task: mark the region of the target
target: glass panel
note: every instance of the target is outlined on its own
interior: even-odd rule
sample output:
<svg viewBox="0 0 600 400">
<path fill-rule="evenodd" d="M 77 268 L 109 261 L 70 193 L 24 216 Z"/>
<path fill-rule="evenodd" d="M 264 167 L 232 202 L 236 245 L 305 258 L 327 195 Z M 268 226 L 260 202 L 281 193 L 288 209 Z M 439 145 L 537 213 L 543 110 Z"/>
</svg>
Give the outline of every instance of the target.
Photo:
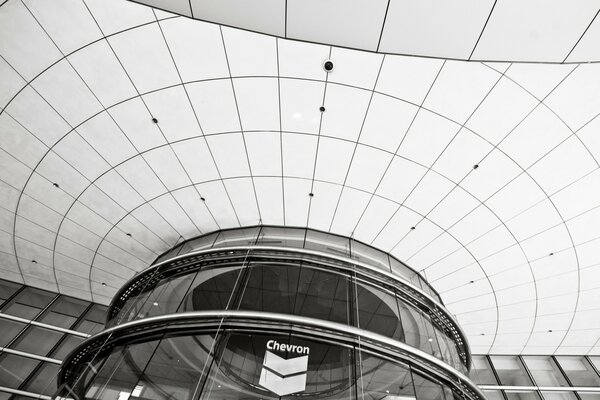
<svg viewBox="0 0 600 400">
<path fill-rule="evenodd" d="M 600 386 L 600 379 L 588 361 L 582 356 L 558 356 L 556 358 L 573 386 Z"/>
<path fill-rule="evenodd" d="M 351 253 L 352 258 L 365 263 L 381 268 L 387 272 L 391 271 L 387 254 L 383 252 L 366 245 L 362 243 L 352 240 L 351 243 Z"/>
<path fill-rule="evenodd" d="M 537 386 L 569 386 L 555 362 L 550 356 L 524 356 L 523 359 L 531 374 Z"/>
<path fill-rule="evenodd" d="M 11 393 L 0 391 L 0 400 L 9 400 L 11 398 L 12 394 L 13 393 Z"/>
<path fill-rule="evenodd" d="M 197 251 L 211 248 L 218 234 L 218 233 L 208 235 L 204 236 L 194 239 L 192 239 L 185 243 L 184 246 L 179 254 L 182 255 L 192 251 Z"/>
<path fill-rule="evenodd" d="M 0 386 L 3 386 L 11 388 L 18 388 L 21 384 L 35 368 L 39 363 L 39 361 L 30 358 L 22 357 L 16 355 L 4 353 L 0 355 Z"/>
<path fill-rule="evenodd" d="M 487 357 L 483 356 L 472 356 L 472 362 L 471 369 L 469 375 L 472 380 L 477 384 L 484 385 L 497 385 L 498 383 L 494 374 L 493 373 Z"/>
<path fill-rule="evenodd" d="M 114 349 L 94 379 L 91 385 L 86 391 L 85 398 L 124 400 L 128 398 L 134 390 L 139 378 L 140 372 L 144 370 L 158 343 L 157 340 L 138 344 L 131 344 L 125 347 L 119 347 Z"/>
<path fill-rule="evenodd" d="M 239 309 L 244 310 L 265 311 L 278 313 L 293 314 L 297 295 L 297 291 L 300 272 L 300 267 L 296 266 L 275 266 L 254 265 L 250 267 L 250 273 L 242 298 Z"/>
<path fill-rule="evenodd" d="M 578 400 L 574 392 L 570 392 L 546 391 L 541 392 L 543 399 L 546 400 Z"/>
<path fill-rule="evenodd" d="M 176 311 L 179 307 L 183 298 L 187 292 L 193 280 L 196 276 L 195 272 L 190 273 L 188 272 L 184 275 L 174 276 L 164 279 L 149 292 L 144 303 L 140 305 L 137 311 L 137 318 L 141 318 L 167 314 Z"/>
<path fill-rule="evenodd" d="M 324 252 L 326 253 L 348 257 L 350 254 L 350 243 L 349 239 L 331 235 L 321 232 L 308 230 L 306 235 L 305 248 Z"/>
<path fill-rule="evenodd" d="M 255 244 L 259 234 L 260 227 L 254 227 L 252 228 L 237 229 L 229 231 L 221 231 L 218 236 L 212 248 L 223 247 L 244 246 L 253 245 Z"/>
<path fill-rule="evenodd" d="M 55 346 L 64 334 L 61 332 L 35 326 L 29 326 L 10 347 L 13 349 L 29 353 L 46 356 L 51 349 Z"/>
<path fill-rule="evenodd" d="M 204 373 L 208 370 L 206 364 L 210 359 L 208 355 L 214 339 L 208 335 L 200 335 L 192 336 L 165 338 L 160 343 L 134 390 L 131 396 L 150 400 L 175 399 L 179 400 L 192 399 L 198 389 Z"/>
<path fill-rule="evenodd" d="M 487 400 L 505 400 L 503 394 L 500 392 L 502 391 L 494 390 L 489 390 L 483 391 L 484 395 L 485 395 Z"/>
<path fill-rule="evenodd" d="M 88 311 L 85 315 L 83 319 L 78 323 L 74 330 L 84 333 L 92 334 L 92 335 L 104 329 L 104 326 L 106 318 L 107 307 L 102 305 L 94 304 Z"/>
<path fill-rule="evenodd" d="M 595 368 L 597 370 L 595 371 L 600 371 L 600 357 L 596 356 L 589 356 L 588 358 L 591 362 Z"/>
<path fill-rule="evenodd" d="M 16 291 L 20 289 L 22 285 L 16 283 L 3 280 L 0 280 L 0 305 L 7 299 L 13 295 Z"/>
<path fill-rule="evenodd" d="M 49 363 L 44 363 L 28 381 L 23 389 L 35 393 L 39 393 L 47 395 L 52 395 L 57 389 L 57 379 L 60 365 Z"/>
<path fill-rule="evenodd" d="M 411 269 L 401 262 L 392 257 L 390 257 L 390 259 L 391 271 L 396 274 L 402 277 L 406 280 L 410 281 L 413 277 L 417 275 L 416 272 Z"/>
<path fill-rule="evenodd" d="M 238 265 L 234 267 L 216 268 L 207 269 L 199 271 L 196 276 L 186 297 L 182 303 L 179 311 L 206 310 L 225 310 L 229 303 L 235 285 L 242 270 Z"/>
<path fill-rule="evenodd" d="M 348 324 L 349 318 L 348 303 L 349 305 L 348 284 L 348 278 L 340 275 L 312 268 L 302 267 L 301 269 L 298 288 L 298 294 L 295 306 L 295 314 L 310 317 Z"/>
<path fill-rule="evenodd" d="M 600 392 L 584 392 L 578 391 L 577 393 L 582 400 L 600 400 Z"/>
<path fill-rule="evenodd" d="M 405 343 L 418 348 L 441 359 L 442 357 L 436 340 L 433 326 L 428 317 L 424 315 L 421 311 L 414 307 L 404 303 L 401 299 L 398 299 L 398 304 L 401 315 L 405 338 Z"/>
<path fill-rule="evenodd" d="M 304 247 L 304 240 L 306 233 L 306 229 L 293 228 L 263 227 L 260 234 L 257 244 L 264 246 L 281 246 L 285 247 L 302 248 Z"/>
<path fill-rule="evenodd" d="M 417 400 L 444 400 L 444 395 L 442 387 L 440 384 L 432 381 L 415 373 L 413 375 L 414 384 L 416 395 Z"/>
<path fill-rule="evenodd" d="M 357 281 L 357 285 L 356 292 L 358 308 L 358 327 L 387 336 L 402 341 L 404 340 L 402 326 L 395 294 L 390 293 L 367 284 Z"/>
<path fill-rule="evenodd" d="M 540 400 L 540 397 L 538 393 L 534 391 L 505 391 L 505 395 L 507 396 L 508 400 Z"/>
<path fill-rule="evenodd" d="M 4 347 L 20 333 L 26 326 L 26 324 L 19 322 L 13 321 L 6 319 L 0 319 L 0 346 Z"/>
<path fill-rule="evenodd" d="M 61 360 L 65 359 L 68 354 L 77 346 L 82 343 L 85 339 L 84 338 L 72 335 L 67 335 L 66 339 L 63 339 L 57 348 L 52 352 L 51 357 L 57 359 Z"/>
<path fill-rule="evenodd" d="M 44 323 L 69 329 L 81 315 L 83 313 L 90 303 L 84 301 L 64 296 L 60 296 L 42 316 L 37 320 Z"/>
<path fill-rule="evenodd" d="M 28 319 L 34 319 L 42 309 L 46 307 L 56 296 L 56 294 L 35 288 L 27 287 L 21 292 L 3 308 L 2 312 Z"/>
<path fill-rule="evenodd" d="M 498 375 L 501 385 L 524 386 L 531 386 L 533 384 L 520 360 L 517 356 L 491 356 L 492 364 Z"/>
<path fill-rule="evenodd" d="M 365 399 L 398 399 L 407 400 L 415 398 L 415 393 L 413 385 L 411 372 L 408 366 L 398 362 L 392 362 L 363 351 L 358 352 L 357 370 L 361 377 L 358 382 L 358 397 Z"/>
</svg>

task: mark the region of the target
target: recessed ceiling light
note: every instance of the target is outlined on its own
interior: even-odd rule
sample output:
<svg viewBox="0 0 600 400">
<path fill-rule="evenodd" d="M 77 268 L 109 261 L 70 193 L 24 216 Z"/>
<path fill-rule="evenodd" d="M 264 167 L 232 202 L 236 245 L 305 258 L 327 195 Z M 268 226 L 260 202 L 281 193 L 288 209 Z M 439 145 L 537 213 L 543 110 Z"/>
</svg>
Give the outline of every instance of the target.
<svg viewBox="0 0 600 400">
<path fill-rule="evenodd" d="M 415 226 L 411 226 L 410 228 L 411 230 L 415 230 L 417 228 Z"/>
<path fill-rule="evenodd" d="M 53 186 L 57 188 L 59 188 L 59 184 L 57 183 L 53 183 Z"/>
<path fill-rule="evenodd" d="M 549 256 L 553 256 L 554 254 L 552 251 L 550 254 L 549 252 Z"/>
<path fill-rule="evenodd" d="M 155 302 L 154 301 L 153 306 L 158 306 L 158 304 L 159 303 Z"/>
<path fill-rule="evenodd" d="M 469 282 L 472 284 L 475 282 L 472 280 Z"/>
<path fill-rule="evenodd" d="M 204 202 L 207 200 L 203 197 L 200 197 L 200 200 Z"/>
<path fill-rule="evenodd" d="M 326 107 L 322 106 L 319 108 L 320 112 L 325 112 L 325 108 Z"/>
<path fill-rule="evenodd" d="M 36 260 L 32 260 L 31 261 L 33 264 L 37 264 L 37 261 Z"/>
<path fill-rule="evenodd" d="M 108 285 L 104 282 L 102 282 L 101 284 L 102 286 L 106 286 Z"/>
<path fill-rule="evenodd" d="M 313 197 L 314 195 L 314 193 L 310 192 L 309 195 L 309 197 Z"/>
<path fill-rule="evenodd" d="M 547 331 L 550 332 L 550 333 L 554 331 L 550 329 L 550 330 Z"/>
<path fill-rule="evenodd" d="M 129 233 L 126 233 L 126 236 L 131 237 L 133 236 Z"/>
<path fill-rule="evenodd" d="M 473 167 L 473 169 L 475 169 L 479 168 L 479 165 L 477 164 L 476 163 Z"/>
<path fill-rule="evenodd" d="M 156 118 L 152 118 L 152 122 L 156 124 L 157 122 L 158 124 L 158 119 Z"/>
</svg>

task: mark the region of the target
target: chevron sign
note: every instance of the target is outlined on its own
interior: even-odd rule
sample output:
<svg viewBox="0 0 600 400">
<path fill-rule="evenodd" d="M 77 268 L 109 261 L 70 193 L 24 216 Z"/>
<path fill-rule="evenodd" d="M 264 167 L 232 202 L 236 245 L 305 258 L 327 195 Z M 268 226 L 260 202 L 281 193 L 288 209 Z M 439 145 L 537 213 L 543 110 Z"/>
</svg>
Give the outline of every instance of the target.
<svg viewBox="0 0 600 400">
<path fill-rule="evenodd" d="M 261 386 L 280 396 L 291 394 L 305 390 L 306 385 L 308 361 L 308 355 L 287 359 L 282 358 L 270 351 L 266 350 L 259 382 Z M 281 344 L 270 340 L 267 344 L 267 349 L 285 350 L 308 354 L 309 350 L 308 347 L 292 346 Z"/>
</svg>

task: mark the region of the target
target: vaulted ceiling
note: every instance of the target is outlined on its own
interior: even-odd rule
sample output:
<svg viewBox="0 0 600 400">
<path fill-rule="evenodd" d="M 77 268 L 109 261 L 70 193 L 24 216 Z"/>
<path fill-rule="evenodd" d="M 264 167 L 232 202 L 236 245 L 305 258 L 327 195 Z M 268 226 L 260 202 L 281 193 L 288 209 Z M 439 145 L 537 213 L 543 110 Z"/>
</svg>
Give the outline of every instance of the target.
<svg viewBox="0 0 600 400">
<path fill-rule="evenodd" d="M 194 20 L 121 0 L 7 0 L 0 8 L 0 277 L 107 304 L 118 287 L 178 241 L 221 228 L 260 224 L 305 226 L 354 237 L 389 252 L 421 271 L 440 293 L 467 333 L 474 353 L 600 354 L 600 73 L 600 64 L 485 63 L 379 54 L 283 39 Z M 321 66 L 325 59 L 334 59 L 335 69 L 327 74 Z M 589 23 L 598 12 L 581 6 Z"/>
</svg>

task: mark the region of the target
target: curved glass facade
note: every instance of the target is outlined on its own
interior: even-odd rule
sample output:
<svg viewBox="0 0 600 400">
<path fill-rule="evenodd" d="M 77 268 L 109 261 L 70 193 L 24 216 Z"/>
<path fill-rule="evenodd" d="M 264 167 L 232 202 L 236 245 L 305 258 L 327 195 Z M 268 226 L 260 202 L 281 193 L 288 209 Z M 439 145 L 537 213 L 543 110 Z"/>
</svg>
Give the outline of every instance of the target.
<svg viewBox="0 0 600 400">
<path fill-rule="evenodd" d="M 107 329 L 79 346 L 67 359 L 62 369 L 60 398 L 89 399 L 167 398 L 188 399 L 216 398 L 231 399 L 260 399 L 287 396 L 307 398 L 360 399 L 364 398 L 419 399 L 480 398 L 480 394 L 465 376 L 470 366 L 470 355 L 464 336 L 431 287 L 414 271 L 386 254 L 355 241 L 312 230 L 268 227 L 255 227 L 213 233 L 183 243 L 163 255 L 149 268 L 130 280 L 117 294 L 108 310 Z"/>
</svg>

